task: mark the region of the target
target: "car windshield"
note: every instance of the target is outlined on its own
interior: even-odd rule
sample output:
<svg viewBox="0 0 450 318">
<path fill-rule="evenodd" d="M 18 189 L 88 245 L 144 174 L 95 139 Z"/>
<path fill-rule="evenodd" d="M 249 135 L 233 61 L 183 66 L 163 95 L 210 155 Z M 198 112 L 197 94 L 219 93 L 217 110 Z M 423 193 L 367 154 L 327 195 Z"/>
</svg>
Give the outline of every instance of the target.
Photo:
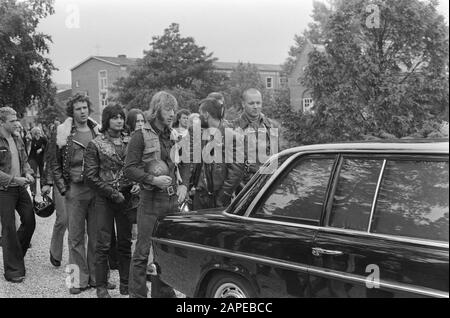
<svg viewBox="0 0 450 318">
<path fill-rule="evenodd" d="M 257 173 L 253 176 L 233 201 L 226 211 L 227 213 L 239 215 L 243 215 L 248 207 L 262 187 L 278 169 L 277 168 L 281 166 L 290 155 L 285 155 L 281 156 L 277 155 L 273 155 L 265 164 L 261 166 Z M 276 170 L 271 168 L 276 167 Z"/>
</svg>

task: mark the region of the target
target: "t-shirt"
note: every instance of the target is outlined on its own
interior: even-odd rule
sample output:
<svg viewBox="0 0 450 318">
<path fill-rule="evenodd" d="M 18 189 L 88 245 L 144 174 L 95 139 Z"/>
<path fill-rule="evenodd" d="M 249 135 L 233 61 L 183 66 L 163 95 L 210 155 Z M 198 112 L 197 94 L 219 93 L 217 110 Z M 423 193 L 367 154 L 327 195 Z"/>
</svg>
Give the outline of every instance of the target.
<svg viewBox="0 0 450 318">
<path fill-rule="evenodd" d="M 15 142 L 12 136 L 10 136 L 6 138 L 8 142 L 11 154 L 11 169 L 10 174 L 14 177 L 19 177 L 21 176 L 20 165 L 20 160 L 18 150 Z M 17 186 L 19 185 L 11 181 L 10 186 Z"/>
<path fill-rule="evenodd" d="M 81 144 L 85 147 L 84 149 L 79 145 L 74 145 L 75 149 L 73 156 L 71 159 L 71 165 L 70 170 L 71 180 L 76 183 L 83 181 L 81 177 L 83 170 L 84 160 L 83 160 L 85 148 L 86 148 L 88 144 L 93 138 L 91 130 L 86 131 L 77 131 L 74 136 L 73 140 Z"/>
</svg>

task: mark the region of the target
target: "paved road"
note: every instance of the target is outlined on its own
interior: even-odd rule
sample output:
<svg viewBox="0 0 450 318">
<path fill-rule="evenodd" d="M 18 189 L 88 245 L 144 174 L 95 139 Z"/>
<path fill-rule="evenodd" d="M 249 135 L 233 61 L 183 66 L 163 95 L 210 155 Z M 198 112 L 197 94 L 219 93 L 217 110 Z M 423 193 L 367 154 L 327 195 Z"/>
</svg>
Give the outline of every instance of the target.
<svg viewBox="0 0 450 318">
<path fill-rule="evenodd" d="M 23 283 L 17 284 L 7 282 L 4 278 L 2 249 L 0 247 L 0 298 L 95 298 L 96 294 L 95 289 L 90 289 L 78 295 L 70 295 L 66 286 L 65 282 L 67 275 L 64 270 L 68 263 L 68 259 L 67 242 L 64 247 L 63 259 L 61 267 L 56 268 L 49 262 L 49 248 L 52 230 L 55 218 L 55 213 L 51 217 L 47 218 L 36 217 L 36 229 L 32 239 L 32 248 L 28 250 L 25 260 L 26 271 L 26 277 Z M 119 286 L 119 278 L 118 271 L 111 271 L 110 283 L 111 282 Z M 119 294 L 118 286 L 115 290 L 110 291 L 110 295 L 114 298 L 127 298 Z M 65 243 L 67 241 L 67 231 L 66 233 Z M 148 283 L 149 289 L 152 284 Z M 179 298 L 184 295 L 178 294 Z"/>
</svg>

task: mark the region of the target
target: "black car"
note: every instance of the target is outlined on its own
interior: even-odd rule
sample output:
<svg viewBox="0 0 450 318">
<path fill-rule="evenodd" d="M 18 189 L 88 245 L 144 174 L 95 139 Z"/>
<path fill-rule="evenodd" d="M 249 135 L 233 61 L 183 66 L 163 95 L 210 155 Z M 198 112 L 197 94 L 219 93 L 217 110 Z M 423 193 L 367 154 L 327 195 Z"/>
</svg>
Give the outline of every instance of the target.
<svg viewBox="0 0 450 318">
<path fill-rule="evenodd" d="M 275 173 L 257 173 L 225 211 L 218 209 L 166 216 L 160 220 L 153 234 L 154 266 L 163 281 L 189 297 L 389 297 L 449 297 L 449 145 L 448 140 L 436 142 L 357 143 L 308 146 L 287 150 L 270 159 L 266 165 L 279 164 Z"/>
</svg>

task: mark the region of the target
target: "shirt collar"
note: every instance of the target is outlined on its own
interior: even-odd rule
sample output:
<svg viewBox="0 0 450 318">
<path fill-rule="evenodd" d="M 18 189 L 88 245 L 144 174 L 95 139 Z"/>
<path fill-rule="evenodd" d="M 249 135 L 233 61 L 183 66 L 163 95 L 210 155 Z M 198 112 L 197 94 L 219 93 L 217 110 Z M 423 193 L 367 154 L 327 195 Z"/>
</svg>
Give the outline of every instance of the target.
<svg viewBox="0 0 450 318">
<path fill-rule="evenodd" d="M 155 123 L 155 120 L 152 120 L 150 124 L 153 129 L 157 134 L 158 136 L 162 135 L 165 136 L 169 136 L 170 138 L 170 128 L 168 127 L 164 127 L 164 129 L 162 130 L 159 129 Z"/>
</svg>

